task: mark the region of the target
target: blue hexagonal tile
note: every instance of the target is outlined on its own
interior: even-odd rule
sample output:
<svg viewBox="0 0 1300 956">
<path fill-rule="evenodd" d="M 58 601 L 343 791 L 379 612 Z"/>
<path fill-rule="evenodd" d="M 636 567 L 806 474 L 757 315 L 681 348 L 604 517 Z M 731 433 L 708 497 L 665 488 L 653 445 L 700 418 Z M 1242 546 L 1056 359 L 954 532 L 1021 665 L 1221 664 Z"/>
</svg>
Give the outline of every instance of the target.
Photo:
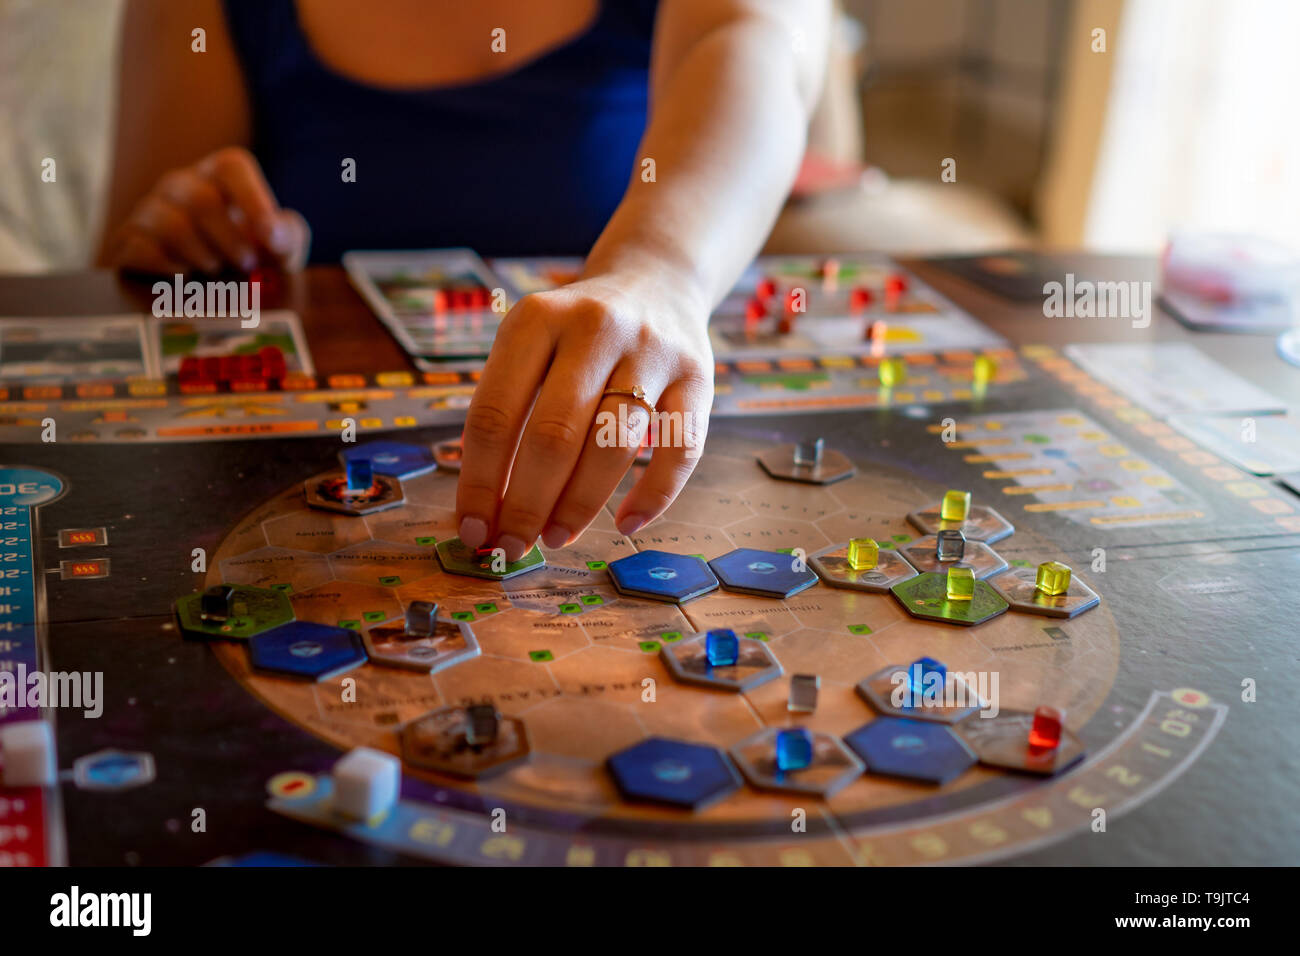
<svg viewBox="0 0 1300 956">
<path fill-rule="evenodd" d="M 647 549 L 609 563 L 608 569 L 611 579 L 620 592 L 633 596 L 674 603 L 684 603 L 716 589 L 719 581 L 705 562 L 697 557 Z"/>
<path fill-rule="evenodd" d="M 797 571 L 795 558 L 787 553 L 746 548 L 739 548 L 712 560 L 709 564 L 724 588 L 734 591 L 781 599 L 789 597 L 817 583 L 817 574 L 805 565 Z"/>
<path fill-rule="evenodd" d="M 694 810 L 719 800 L 741 787 L 741 778 L 725 752 L 713 747 L 653 736 L 607 758 L 607 766 L 624 799 L 649 801 Z"/>
<path fill-rule="evenodd" d="M 433 451 L 426 446 L 390 441 L 372 441 L 349 447 L 339 453 L 340 466 L 351 460 L 369 458 L 374 473 L 404 479 L 434 470 L 437 466 Z"/>
<path fill-rule="evenodd" d="M 367 658 L 361 636 L 352 630 L 303 621 L 295 621 L 260 634 L 250 642 L 250 658 L 254 668 L 267 672 L 319 681 L 341 674 L 365 663 Z"/>
<path fill-rule="evenodd" d="M 901 718 L 880 717 L 844 737 L 844 743 L 866 763 L 868 772 L 937 784 L 948 783 L 976 763 L 975 753 L 947 725 Z"/>
</svg>

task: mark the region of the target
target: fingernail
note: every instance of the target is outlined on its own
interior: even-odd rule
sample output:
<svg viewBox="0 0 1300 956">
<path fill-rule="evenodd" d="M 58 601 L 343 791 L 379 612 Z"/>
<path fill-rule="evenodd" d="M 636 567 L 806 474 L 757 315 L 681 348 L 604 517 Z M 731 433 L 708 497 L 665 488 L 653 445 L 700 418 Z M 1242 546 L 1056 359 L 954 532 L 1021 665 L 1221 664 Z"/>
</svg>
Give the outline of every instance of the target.
<svg viewBox="0 0 1300 956">
<path fill-rule="evenodd" d="M 561 525 L 552 523 L 544 531 L 542 535 L 542 539 L 544 543 L 548 548 L 557 549 L 563 547 L 569 540 L 571 533 L 568 529 Z"/>
<path fill-rule="evenodd" d="M 646 524 L 646 518 L 644 515 L 633 513 L 625 516 L 616 524 L 621 534 L 628 536 L 633 534 Z"/>
<path fill-rule="evenodd" d="M 287 224 L 282 221 L 276 221 L 271 228 L 269 238 L 269 244 L 276 253 L 283 255 L 291 251 L 293 240 L 292 232 Z"/>
<path fill-rule="evenodd" d="M 522 558 L 529 549 L 529 545 L 517 537 L 510 535 L 503 535 L 498 538 L 497 545 L 505 551 L 507 562 L 512 563 Z"/>
<path fill-rule="evenodd" d="M 488 530 L 486 522 L 479 518 L 467 515 L 459 524 L 459 536 L 462 542 L 471 549 L 480 547 L 486 541 Z"/>
</svg>

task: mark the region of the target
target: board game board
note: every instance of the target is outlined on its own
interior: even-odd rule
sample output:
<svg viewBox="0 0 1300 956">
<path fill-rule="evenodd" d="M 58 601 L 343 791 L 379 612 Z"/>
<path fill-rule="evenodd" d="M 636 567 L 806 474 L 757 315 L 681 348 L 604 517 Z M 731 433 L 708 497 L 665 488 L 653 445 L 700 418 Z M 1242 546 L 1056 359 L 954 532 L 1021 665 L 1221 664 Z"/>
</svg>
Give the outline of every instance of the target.
<svg viewBox="0 0 1300 956">
<path fill-rule="evenodd" d="M 853 405 L 731 407 L 716 418 L 696 475 L 666 516 L 630 538 L 617 534 L 608 511 L 568 550 L 544 552 L 545 566 L 502 582 L 450 572 L 438 552 L 453 533 L 454 472 L 439 469 L 401 479 L 401 504 L 359 517 L 309 507 L 305 491 L 338 467 L 339 440 L 319 419 L 292 440 L 243 432 L 41 444 L 33 427 L 15 424 L 0 487 L 7 522 L 5 664 L 105 673 L 104 718 L 56 712 L 62 786 L 2 794 L 6 821 L 21 820 L 25 840 L 2 848 L 17 863 L 66 859 L 74 863 L 202 863 L 270 852 L 323 863 L 438 862 L 568 864 L 880 864 L 983 861 L 1280 862 L 1300 845 L 1293 831 L 1240 825 L 1246 817 L 1280 819 L 1293 792 L 1264 728 L 1290 725 L 1295 707 L 1278 696 L 1243 705 L 1239 681 L 1288 654 L 1289 585 L 1300 568 L 1300 517 L 1294 497 L 1201 449 L 1049 349 L 1027 347 L 998 366 L 1015 374 L 980 391 L 884 396 L 860 357 Z M 891 554 L 925 558 L 924 515 L 949 488 L 965 488 L 1014 527 L 986 548 L 1008 567 L 985 575 L 1006 593 L 1041 561 L 1064 561 L 1101 600 L 1072 618 L 1008 609 L 973 627 L 930 620 L 897 594 L 838 587 L 826 578 L 783 600 L 720 589 L 681 605 L 628 596 L 610 577 L 610 563 L 653 550 L 710 561 L 739 548 L 799 553 L 833 577 L 837 549 L 851 537 L 872 536 Z M 1022 738 L 1027 714 L 1043 703 L 1061 708 L 1077 749 L 1054 777 L 994 766 L 979 717 L 961 725 L 968 754 L 926 769 L 938 783 L 893 776 L 869 728 L 889 727 L 871 679 L 928 656 L 957 674 L 999 676 L 998 708 Z M 255 668 L 248 642 L 184 639 L 173 608 L 177 599 L 218 583 L 263 588 L 296 619 L 354 633 L 366 651 L 351 670 L 317 682 Z M 514 729 L 499 772 L 467 779 L 405 749 L 426 715 L 486 700 Z M 729 772 L 683 807 L 652 803 L 607 761 L 655 737 L 701 749 Z M 406 756 L 398 808 L 374 824 L 344 822 L 330 811 L 330 769 L 343 750 L 359 744 Z M 384 633 L 419 599 L 436 600 L 467 648 L 433 672 L 384 664 Z M 796 793 L 777 789 L 761 761 L 775 729 L 807 726 L 827 754 L 842 740 L 867 771 L 846 758 L 834 775 Z M 681 680 L 696 633 L 731 627 L 776 675 L 738 691 Z M 373 435 L 425 448 L 458 432 L 416 403 L 410 426 L 393 428 L 397 396 L 360 398 L 347 390 L 318 389 L 302 406 L 356 414 L 385 409 Z M 850 460 L 857 473 L 823 486 L 779 480 L 757 461 L 782 445 L 816 436 Z M 821 678 L 815 711 L 788 710 L 792 676 Z M 927 725 L 892 739 L 925 751 L 938 731 Z M 784 382 L 765 394 L 795 405 L 814 391 Z M 939 354 L 913 370 L 963 368 L 963 356 Z M 24 396 L 6 414 L 40 418 Z M 203 833 L 189 827 L 195 807 L 213 821 Z M 1107 833 L 1093 832 L 1099 808 L 1110 820 Z M 510 823 L 503 834 L 491 826 L 498 809 Z"/>
</svg>

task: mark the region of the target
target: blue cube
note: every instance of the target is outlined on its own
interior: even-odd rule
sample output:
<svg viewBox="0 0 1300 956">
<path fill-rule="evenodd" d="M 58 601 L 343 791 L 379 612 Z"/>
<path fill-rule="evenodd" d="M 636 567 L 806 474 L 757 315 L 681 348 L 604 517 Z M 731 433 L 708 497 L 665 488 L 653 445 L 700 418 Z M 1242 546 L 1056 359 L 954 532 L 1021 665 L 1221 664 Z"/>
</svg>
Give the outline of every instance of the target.
<svg viewBox="0 0 1300 956">
<path fill-rule="evenodd" d="M 709 665 L 713 667 L 733 666 L 738 662 L 739 652 L 739 640 L 734 630 L 730 629 L 715 629 L 707 632 L 705 643 L 706 654 Z"/>
<path fill-rule="evenodd" d="M 926 686 L 926 682 L 930 674 L 938 674 L 938 685 L 941 689 L 946 681 L 946 665 L 932 658 L 924 657 L 913 662 L 908 669 L 908 685 L 913 694 L 922 694 Z"/>
<path fill-rule="evenodd" d="M 777 769 L 784 773 L 803 769 L 811 765 L 813 757 L 813 736 L 808 730 L 801 728 L 793 728 L 778 732 L 776 740 L 776 759 Z"/>
<path fill-rule="evenodd" d="M 371 460 L 367 458 L 357 458 L 346 461 L 345 466 L 346 484 L 348 492 L 361 492 L 370 488 L 373 483 L 373 472 Z"/>
</svg>

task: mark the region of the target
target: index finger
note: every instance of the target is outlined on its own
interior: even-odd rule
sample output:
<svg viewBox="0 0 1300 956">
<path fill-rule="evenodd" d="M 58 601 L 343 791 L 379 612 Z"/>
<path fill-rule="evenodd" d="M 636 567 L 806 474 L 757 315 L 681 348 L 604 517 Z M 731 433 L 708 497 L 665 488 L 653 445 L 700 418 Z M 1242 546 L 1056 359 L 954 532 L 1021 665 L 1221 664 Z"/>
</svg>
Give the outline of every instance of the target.
<svg viewBox="0 0 1300 956">
<path fill-rule="evenodd" d="M 458 535 L 468 547 L 477 548 L 489 539 L 509 476 L 522 429 L 552 357 L 554 343 L 544 322 L 528 321 L 525 299 L 501 325 L 466 415 L 460 475 L 457 490 Z"/>
<path fill-rule="evenodd" d="M 269 245 L 279 206 L 255 158 L 244 149 L 229 148 L 218 151 L 200 162 L 200 171 L 215 183 L 229 203 L 239 209 L 259 240 Z"/>
</svg>

